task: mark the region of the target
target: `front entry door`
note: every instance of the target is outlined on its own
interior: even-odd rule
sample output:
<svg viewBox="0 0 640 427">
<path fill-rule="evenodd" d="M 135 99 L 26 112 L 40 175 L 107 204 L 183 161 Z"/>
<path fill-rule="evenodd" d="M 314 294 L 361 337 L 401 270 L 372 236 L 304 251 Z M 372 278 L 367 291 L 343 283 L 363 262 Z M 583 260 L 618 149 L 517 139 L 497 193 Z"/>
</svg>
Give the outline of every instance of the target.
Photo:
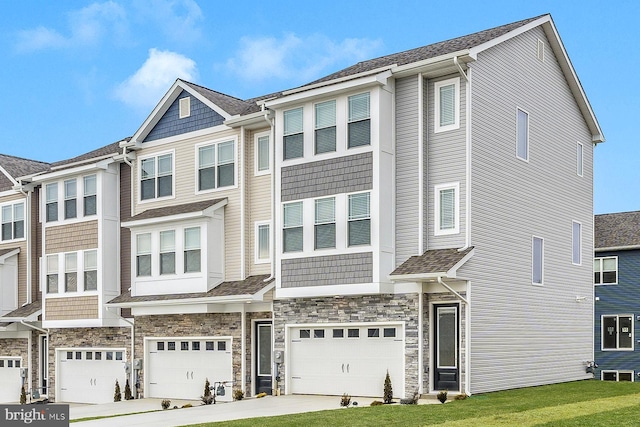
<svg viewBox="0 0 640 427">
<path fill-rule="evenodd" d="M 433 314 L 434 318 L 434 344 L 433 348 L 434 354 L 434 390 L 442 390 L 459 391 L 459 350 L 458 346 L 459 338 L 459 304 L 449 304 L 447 305 L 435 305 Z"/>
<path fill-rule="evenodd" d="M 255 390 L 256 394 L 264 392 L 270 395 L 272 394 L 272 322 L 257 322 L 255 326 L 255 373 Z"/>
</svg>

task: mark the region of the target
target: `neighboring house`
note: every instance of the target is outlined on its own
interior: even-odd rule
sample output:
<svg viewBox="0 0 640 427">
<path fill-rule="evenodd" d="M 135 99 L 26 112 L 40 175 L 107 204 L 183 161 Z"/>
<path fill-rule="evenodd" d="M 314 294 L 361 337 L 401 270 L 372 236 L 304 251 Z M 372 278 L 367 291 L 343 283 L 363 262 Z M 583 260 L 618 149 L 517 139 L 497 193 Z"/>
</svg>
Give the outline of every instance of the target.
<svg viewBox="0 0 640 427">
<path fill-rule="evenodd" d="M 23 178 L 49 169 L 49 164 L 0 154 L 0 316 L 4 317 L 0 322 L 0 403 L 14 402 L 18 401 L 23 380 L 26 389 L 35 389 L 47 386 L 46 369 L 42 368 L 41 360 L 46 360 L 46 351 L 43 358 L 38 356 L 46 346 L 46 335 L 41 335 L 38 319 L 41 314 L 41 304 L 38 283 L 39 266 L 37 261 L 40 253 L 38 215 L 39 209 L 37 188 L 30 184 L 28 178 Z M 23 369 L 27 369 L 24 380 L 20 374 Z"/>
<path fill-rule="evenodd" d="M 33 224 L 41 255 L 40 294 L 44 302 L 39 326 L 49 340 L 48 355 L 48 396 L 58 401 L 91 402 L 110 400 L 115 380 L 131 382 L 144 397 L 198 399 L 207 380 L 230 401 L 233 388 L 252 396 L 260 392 L 380 396 L 387 371 L 396 396 L 443 391 L 475 393 L 588 378 L 584 362 L 593 360 L 591 278 L 594 145 L 605 140 L 549 14 L 427 46 L 365 61 L 301 87 L 248 100 L 242 100 L 178 79 L 132 137 L 71 160 L 49 165 L 28 184 L 40 193 L 40 224 Z M 0 339 L 0 354 L 12 355 Z"/>
<path fill-rule="evenodd" d="M 595 216 L 595 250 L 594 267 L 595 305 L 594 340 L 595 361 L 598 366 L 595 371 L 595 378 L 612 381 L 635 381 L 636 376 L 640 376 L 640 355 L 638 351 L 638 342 L 635 335 L 640 314 L 636 296 L 640 282 L 640 211 L 598 215 Z"/>
</svg>

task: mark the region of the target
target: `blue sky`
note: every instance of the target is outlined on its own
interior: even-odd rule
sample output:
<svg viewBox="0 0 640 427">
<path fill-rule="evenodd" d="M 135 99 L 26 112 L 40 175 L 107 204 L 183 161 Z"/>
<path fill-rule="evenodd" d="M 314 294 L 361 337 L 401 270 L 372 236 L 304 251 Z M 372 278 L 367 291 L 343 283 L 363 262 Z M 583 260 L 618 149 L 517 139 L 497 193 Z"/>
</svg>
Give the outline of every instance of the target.
<svg viewBox="0 0 640 427">
<path fill-rule="evenodd" d="M 230 2 L 181 0 L 117 1 L 3 1 L 0 17 L 0 76 L 3 82 L 0 100 L 0 153 L 50 162 L 78 155 L 133 134 L 177 76 L 243 99 L 294 87 L 359 61 L 409 49 L 550 12 L 608 142 L 596 148 L 595 173 L 595 213 L 638 210 L 640 179 L 638 133 L 633 123 L 640 119 L 639 58 L 636 52 L 640 36 L 636 23 L 640 13 L 640 2 L 634 0 L 530 1 L 493 1 L 461 0 L 453 2 L 417 1 L 330 1 L 322 3 L 294 1 Z"/>
</svg>

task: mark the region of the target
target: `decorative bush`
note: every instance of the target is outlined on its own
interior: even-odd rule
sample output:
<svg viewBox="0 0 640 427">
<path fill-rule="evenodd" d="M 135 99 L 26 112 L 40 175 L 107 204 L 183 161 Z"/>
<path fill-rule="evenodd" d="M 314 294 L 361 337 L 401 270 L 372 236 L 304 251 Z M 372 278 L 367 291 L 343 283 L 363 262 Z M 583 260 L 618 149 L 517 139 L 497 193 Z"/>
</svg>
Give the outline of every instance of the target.
<svg viewBox="0 0 640 427">
<path fill-rule="evenodd" d="M 165 399 L 161 401 L 161 406 L 163 410 L 165 410 L 169 408 L 171 404 L 171 401 L 167 399 Z"/>
<path fill-rule="evenodd" d="M 384 402 L 376 400 L 375 400 L 371 402 L 370 406 L 379 406 L 384 405 Z"/>
<path fill-rule="evenodd" d="M 448 390 L 444 390 L 442 391 L 441 391 L 437 394 L 437 398 L 441 403 L 445 403 L 447 399 Z"/>
<path fill-rule="evenodd" d="M 468 395 L 464 393 L 462 393 L 460 394 L 455 396 L 454 400 L 464 400 L 468 398 Z"/>
<path fill-rule="evenodd" d="M 351 396 L 346 393 L 344 393 L 341 398 L 340 405 L 342 407 L 348 407 L 351 403 Z"/>
<path fill-rule="evenodd" d="M 244 397 L 244 392 L 240 389 L 235 389 L 233 392 L 233 400 L 234 400 L 238 401 L 243 399 Z"/>
<path fill-rule="evenodd" d="M 121 401 L 122 397 L 121 395 L 121 391 L 118 380 L 117 379 L 115 383 L 114 402 L 118 402 Z"/>
<path fill-rule="evenodd" d="M 129 383 L 129 379 L 127 379 L 125 385 L 125 393 L 124 391 L 125 396 L 125 400 L 132 400 L 133 398 L 131 388 Z"/>
<path fill-rule="evenodd" d="M 21 388 L 20 400 L 20 404 L 22 405 L 26 404 L 27 399 L 26 394 L 26 390 L 25 392 L 24 384 Z"/>
<path fill-rule="evenodd" d="M 384 387 L 383 400 L 385 404 L 389 404 L 392 403 L 392 397 L 393 393 L 391 381 L 389 374 L 387 369 L 387 371 L 384 383 Z"/>
<path fill-rule="evenodd" d="M 400 403 L 403 404 L 408 404 L 415 405 L 418 403 L 419 395 L 418 391 L 415 391 L 412 397 L 410 398 L 405 398 L 400 400 Z"/>
<path fill-rule="evenodd" d="M 210 382 L 209 381 L 207 377 L 206 379 L 204 389 L 204 393 L 202 397 L 201 395 L 201 400 L 205 405 L 209 405 L 213 403 L 214 401 L 214 397 L 211 392 Z"/>
</svg>

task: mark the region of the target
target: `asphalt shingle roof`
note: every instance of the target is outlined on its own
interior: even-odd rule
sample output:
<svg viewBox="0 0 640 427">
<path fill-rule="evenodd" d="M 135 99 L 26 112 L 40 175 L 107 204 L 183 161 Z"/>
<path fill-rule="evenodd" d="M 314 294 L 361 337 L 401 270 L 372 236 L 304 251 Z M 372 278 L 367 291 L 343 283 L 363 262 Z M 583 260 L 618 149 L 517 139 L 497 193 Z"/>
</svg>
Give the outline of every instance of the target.
<svg viewBox="0 0 640 427">
<path fill-rule="evenodd" d="M 145 211 L 130 218 L 128 221 L 132 221 L 157 218 L 169 216 L 202 211 L 216 204 L 225 200 L 227 198 L 220 198 L 216 199 L 208 200 L 185 204 L 168 206 L 159 208 L 151 209 Z"/>
<path fill-rule="evenodd" d="M 154 295 L 136 296 L 132 296 L 130 291 L 113 299 L 107 304 L 114 304 L 162 301 L 180 300 L 199 299 L 203 298 L 242 295 L 253 295 L 262 290 L 273 282 L 274 278 L 265 282 L 269 275 L 258 275 L 247 277 L 245 280 L 224 282 L 207 292 L 178 294 Z"/>
<path fill-rule="evenodd" d="M 594 249 L 618 247 L 640 246 L 640 211 L 630 211 L 632 212 L 613 213 L 607 214 L 595 215 L 594 220 Z"/>
<path fill-rule="evenodd" d="M 42 305 L 40 301 L 35 301 L 31 303 L 21 307 L 13 311 L 8 313 L 0 318 L 0 327 L 5 327 L 11 324 L 13 322 L 1 322 L 3 317 L 10 317 L 17 318 L 15 317 L 21 318 L 19 317 L 25 318 L 41 310 Z"/>
<path fill-rule="evenodd" d="M 14 179 L 41 172 L 50 170 L 50 165 L 49 163 L 21 158 L 4 154 L 0 154 L 0 166 Z M 5 191 L 10 189 L 13 187 L 13 183 L 4 174 L 0 174 L 0 191 Z"/>
<path fill-rule="evenodd" d="M 80 155 L 73 158 L 63 160 L 52 163 L 51 166 L 54 168 L 59 168 L 63 166 L 84 162 L 86 161 L 88 163 L 92 160 L 103 157 L 109 155 L 113 155 L 120 154 L 122 150 L 119 145 L 120 141 L 115 142 L 91 151 Z M 124 140 L 128 140 L 131 138 L 127 138 Z"/>
<path fill-rule="evenodd" d="M 417 274 L 440 273 L 446 272 L 453 267 L 465 257 L 474 247 L 470 247 L 463 251 L 455 248 L 430 250 L 419 256 L 413 256 L 395 269 L 390 276 L 400 275 Z"/>
</svg>

